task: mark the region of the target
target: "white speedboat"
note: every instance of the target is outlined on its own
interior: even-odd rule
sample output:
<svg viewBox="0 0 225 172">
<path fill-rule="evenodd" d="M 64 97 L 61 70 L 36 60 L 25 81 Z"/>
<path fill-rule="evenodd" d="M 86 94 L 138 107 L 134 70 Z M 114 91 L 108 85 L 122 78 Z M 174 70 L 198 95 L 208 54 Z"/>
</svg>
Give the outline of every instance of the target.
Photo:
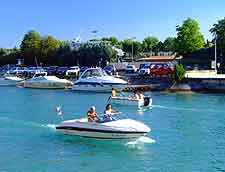
<svg viewBox="0 0 225 172">
<path fill-rule="evenodd" d="M 64 134 L 74 135 L 84 137 L 94 138 L 107 139 L 127 139 L 138 138 L 145 135 L 152 130 L 146 125 L 140 122 L 131 119 L 127 119 L 115 120 L 113 121 L 100 123 L 90 122 L 87 121 L 87 118 L 82 118 L 84 119 L 79 119 L 63 121 L 60 125 L 56 126 L 56 130 Z"/>
<path fill-rule="evenodd" d="M 152 98 L 148 97 L 144 97 L 143 99 L 135 99 L 131 97 L 126 97 L 120 96 L 122 97 L 110 97 L 109 102 L 112 104 L 127 105 L 137 106 L 140 107 L 147 107 L 152 105 Z"/>
<path fill-rule="evenodd" d="M 24 79 L 17 76 L 9 75 L 2 75 L 4 76 L 0 77 L 0 86 L 15 86 L 20 82 L 24 80 Z"/>
<path fill-rule="evenodd" d="M 120 91 L 126 88 L 127 86 L 127 82 L 124 80 L 110 76 L 103 70 L 100 68 L 89 68 L 85 70 L 80 77 L 75 83 L 72 87 L 72 90 L 81 91 L 85 91 L 104 92 L 111 92 L 112 88 L 114 88 L 118 91 Z"/>
<path fill-rule="evenodd" d="M 61 79 L 55 76 L 47 76 L 47 73 L 45 72 L 39 72 L 41 73 L 37 73 L 30 79 L 28 79 L 22 82 L 22 86 L 26 88 L 35 88 L 52 89 L 62 89 L 70 87 L 73 83 L 70 81 L 65 79 Z"/>
</svg>

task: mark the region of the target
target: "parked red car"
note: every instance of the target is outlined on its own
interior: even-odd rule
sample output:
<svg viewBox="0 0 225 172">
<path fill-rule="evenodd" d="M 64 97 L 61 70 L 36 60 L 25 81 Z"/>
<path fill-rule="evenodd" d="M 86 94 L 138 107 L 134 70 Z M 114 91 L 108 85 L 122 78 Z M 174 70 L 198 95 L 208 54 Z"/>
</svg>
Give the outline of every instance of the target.
<svg viewBox="0 0 225 172">
<path fill-rule="evenodd" d="M 155 64 L 151 64 L 150 69 L 150 75 L 153 76 L 167 76 L 171 75 L 174 71 L 174 68 L 171 68 L 168 64 L 164 63 L 159 63 Z"/>
</svg>

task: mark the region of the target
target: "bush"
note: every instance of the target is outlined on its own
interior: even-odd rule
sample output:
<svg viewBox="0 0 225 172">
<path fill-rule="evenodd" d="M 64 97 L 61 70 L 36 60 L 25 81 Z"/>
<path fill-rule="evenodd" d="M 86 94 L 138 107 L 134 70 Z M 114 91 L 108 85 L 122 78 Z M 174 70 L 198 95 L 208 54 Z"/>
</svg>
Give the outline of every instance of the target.
<svg viewBox="0 0 225 172">
<path fill-rule="evenodd" d="M 173 82 L 173 84 L 177 84 L 182 82 L 185 77 L 186 71 L 183 66 L 183 65 L 176 64 L 175 67 L 175 71 L 172 76 Z"/>
</svg>

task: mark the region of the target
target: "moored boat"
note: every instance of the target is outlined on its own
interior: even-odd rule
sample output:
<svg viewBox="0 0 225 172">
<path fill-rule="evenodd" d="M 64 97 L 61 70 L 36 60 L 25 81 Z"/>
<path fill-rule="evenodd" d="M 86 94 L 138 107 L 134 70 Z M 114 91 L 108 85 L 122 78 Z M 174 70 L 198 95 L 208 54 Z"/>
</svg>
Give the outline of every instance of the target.
<svg viewBox="0 0 225 172">
<path fill-rule="evenodd" d="M 111 92 L 112 88 L 114 88 L 119 91 L 121 91 L 127 87 L 127 83 L 125 80 L 113 77 L 114 76 L 109 76 L 105 71 L 100 68 L 88 68 L 82 73 L 80 77 L 75 83 L 72 87 L 72 90 L 80 91 L 105 92 Z"/>
<path fill-rule="evenodd" d="M 55 76 L 47 76 L 47 73 L 45 72 L 40 72 L 42 73 L 37 73 L 30 79 L 26 80 L 22 82 L 22 86 L 26 88 L 34 88 L 51 89 L 62 89 L 70 87 L 73 83 L 70 81 L 65 79 L 61 79 Z"/>
<path fill-rule="evenodd" d="M 4 76 L 0 77 L 0 86 L 15 86 L 20 82 L 24 80 L 23 78 L 17 76 L 9 75 L 2 75 Z"/>
</svg>

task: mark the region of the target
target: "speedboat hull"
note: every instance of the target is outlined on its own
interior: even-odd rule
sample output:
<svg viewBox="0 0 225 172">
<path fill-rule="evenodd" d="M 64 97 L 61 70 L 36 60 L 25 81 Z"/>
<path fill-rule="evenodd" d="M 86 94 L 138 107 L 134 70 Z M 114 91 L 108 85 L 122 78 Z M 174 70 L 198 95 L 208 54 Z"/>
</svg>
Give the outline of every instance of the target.
<svg viewBox="0 0 225 172">
<path fill-rule="evenodd" d="M 145 135 L 149 132 L 150 132 L 150 128 L 144 124 L 140 122 L 129 119 L 126 119 L 122 120 L 114 121 L 102 123 L 86 122 L 82 122 L 74 120 L 66 121 L 56 127 L 56 130 L 61 133 L 66 134 L 92 138 L 107 139 L 127 139 L 138 138 Z"/>
<path fill-rule="evenodd" d="M 16 86 L 19 82 L 23 81 L 23 79 L 16 76 L 9 76 L 7 77 L 1 77 L 0 80 L 0 86 Z"/>
<path fill-rule="evenodd" d="M 30 88 L 47 89 L 62 89 L 67 88 L 71 86 L 72 86 L 73 83 L 70 81 L 64 79 L 60 79 L 54 76 L 40 76 L 42 77 L 38 77 L 26 80 L 22 83 L 22 86 L 26 88 Z"/>
<path fill-rule="evenodd" d="M 27 88 L 31 88 L 46 89 L 63 89 L 67 88 L 71 86 L 71 84 L 62 83 L 52 82 L 29 82 L 25 81 L 23 84 L 23 87 Z"/>
<path fill-rule="evenodd" d="M 148 97 L 143 98 L 145 99 L 135 99 L 128 97 L 111 97 L 110 99 L 110 103 L 112 104 L 125 105 L 136 106 L 141 107 L 145 107 L 152 106 L 152 98 Z"/>
<path fill-rule="evenodd" d="M 121 91 L 125 89 L 127 86 L 128 85 L 120 84 L 115 85 L 113 84 L 106 84 L 90 83 L 83 84 L 77 83 L 79 84 L 75 84 L 72 86 L 72 90 L 76 91 L 80 91 L 97 92 L 111 92 L 113 87 L 115 89 L 118 91 Z"/>
</svg>

